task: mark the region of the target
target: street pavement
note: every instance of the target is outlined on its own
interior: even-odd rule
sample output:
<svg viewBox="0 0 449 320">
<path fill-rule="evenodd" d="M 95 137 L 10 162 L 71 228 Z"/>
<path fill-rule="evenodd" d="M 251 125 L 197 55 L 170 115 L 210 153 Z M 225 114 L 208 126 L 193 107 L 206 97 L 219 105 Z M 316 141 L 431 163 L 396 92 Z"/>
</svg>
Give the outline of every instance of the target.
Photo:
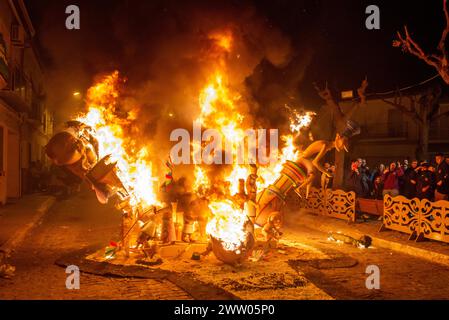
<svg viewBox="0 0 449 320">
<path fill-rule="evenodd" d="M 449 299 L 449 267 L 427 260 L 393 250 L 374 246 L 367 249 L 328 240 L 326 233 L 300 225 L 286 228 L 284 235 L 284 239 L 298 242 L 326 254 L 330 258 L 319 261 L 306 261 L 298 264 L 298 269 L 304 273 L 306 278 L 335 299 L 378 299 L 382 300 L 389 299 L 412 299 Z M 367 289 L 366 283 L 373 270 L 373 266 L 378 267 L 380 289 Z"/>
<path fill-rule="evenodd" d="M 165 279 L 148 279 L 128 277 L 112 277 L 81 273 L 80 290 L 68 290 L 65 285 L 67 275 L 64 269 L 54 264 L 60 257 L 85 248 L 102 247 L 108 244 L 110 240 L 119 240 L 120 213 L 111 206 L 99 204 L 90 190 L 85 190 L 66 200 L 58 200 L 43 218 L 41 223 L 34 227 L 24 238 L 21 244 L 15 249 L 9 263 L 16 267 L 16 275 L 11 279 L 0 279 L 0 299 L 172 299 L 193 299 L 190 295 L 175 284 Z M 281 245 L 299 244 L 303 249 L 302 253 L 287 258 L 292 269 L 302 273 L 314 285 L 334 299 L 447 299 L 449 295 L 449 267 L 426 259 L 377 246 L 367 249 L 363 249 L 327 240 L 328 236 L 324 227 L 319 230 L 310 228 L 300 223 L 286 225 Z M 380 289 L 368 289 L 365 284 L 368 277 L 367 269 L 371 266 L 378 266 L 380 273 Z M 338 226 L 337 220 L 329 218 L 328 224 Z M 292 217 L 296 217 L 293 212 L 286 212 Z M 320 256 L 326 256 L 326 259 L 316 259 Z"/>
<path fill-rule="evenodd" d="M 55 261 L 62 256 L 85 248 L 106 246 L 110 240 L 119 240 L 120 213 L 111 206 L 98 204 L 94 194 L 87 189 L 78 194 L 66 200 L 57 201 L 45 216 L 41 224 L 33 228 L 25 238 L 20 246 L 16 248 L 8 262 L 16 268 L 15 276 L 10 279 L 0 278 L 0 300 L 5 299 L 140 299 L 144 300 L 165 299 L 173 300 L 180 299 L 191 299 L 190 295 L 185 292 L 172 283 L 166 280 L 161 280 L 98 276 L 81 272 L 79 290 L 68 290 L 65 285 L 67 276 L 65 269 L 55 265 Z M 15 209 L 17 215 L 21 210 Z"/>
</svg>

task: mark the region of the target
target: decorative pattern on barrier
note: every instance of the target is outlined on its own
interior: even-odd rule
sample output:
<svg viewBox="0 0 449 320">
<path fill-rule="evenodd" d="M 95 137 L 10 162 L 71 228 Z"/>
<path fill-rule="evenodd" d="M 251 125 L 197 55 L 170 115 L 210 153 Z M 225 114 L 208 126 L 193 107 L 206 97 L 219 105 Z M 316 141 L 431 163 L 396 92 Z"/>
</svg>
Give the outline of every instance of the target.
<svg viewBox="0 0 449 320">
<path fill-rule="evenodd" d="M 385 195 L 384 200 L 384 207 L 383 224 L 386 228 L 410 234 L 416 236 L 418 232 L 419 216 L 419 212 L 420 200 L 416 198 L 410 200 L 402 196 L 392 197 L 389 195 Z"/>
<path fill-rule="evenodd" d="M 419 235 L 425 238 L 436 240 L 438 241 L 449 242 L 449 201 L 443 201 L 431 202 L 427 200 L 421 200 L 420 210 L 419 231 Z"/>
<path fill-rule="evenodd" d="M 408 199 L 402 196 L 392 197 L 385 194 L 384 201 L 384 205 L 383 228 L 386 228 L 410 234 L 410 239 L 415 239 L 419 240 L 425 238 L 445 242 L 449 242 L 449 201 L 445 201 L 431 202 L 425 199 L 420 201 L 418 198 Z"/>
<path fill-rule="evenodd" d="M 301 206 L 315 213 L 320 214 L 323 207 L 323 196 L 321 190 L 315 188 L 311 188 L 309 194 L 308 198 L 306 200 L 305 191 L 301 192 Z"/>
<path fill-rule="evenodd" d="M 343 219 L 351 222 L 355 222 L 356 216 L 355 208 L 356 200 L 356 196 L 354 191 L 346 192 L 342 190 L 336 190 L 326 189 L 326 197 L 322 200 L 324 200 L 324 209 L 322 214 L 332 217 Z"/>
<path fill-rule="evenodd" d="M 314 213 L 341 219 L 353 222 L 355 221 L 355 192 L 346 192 L 342 190 L 335 190 L 327 189 L 325 197 L 322 190 L 323 189 L 311 188 L 307 200 L 305 197 L 305 192 L 301 190 L 301 197 L 300 206 Z"/>
</svg>

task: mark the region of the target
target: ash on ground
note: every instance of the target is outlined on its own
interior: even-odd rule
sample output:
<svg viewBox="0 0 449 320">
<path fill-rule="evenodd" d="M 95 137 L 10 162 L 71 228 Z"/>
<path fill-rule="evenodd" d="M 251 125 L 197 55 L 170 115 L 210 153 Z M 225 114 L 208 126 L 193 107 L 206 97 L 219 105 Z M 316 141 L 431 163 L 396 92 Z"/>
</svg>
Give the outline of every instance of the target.
<svg viewBox="0 0 449 320">
<path fill-rule="evenodd" d="M 196 243 L 190 244 L 182 243 L 161 247 L 160 254 L 163 262 L 155 267 L 140 263 L 143 256 L 136 254 L 131 254 L 128 258 L 123 254 L 118 254 L 112 259 L 106 259 L 103 249 L 85 258 L 99 262 L 105 262 L 117 265 L 140 266 L 153 270 L 157 269 L 170 271 L 187 275 L 193 279 L 219 287 L 242 299 L 259 299 L 263 300 L 278 299 L 332 299 L 330 296 L 306 279 L 300 268 L 293 268 L 289 262 L 293 259 L 302 259 L 306 257 L 312 259 L 324 259 L 329 258 L 326 254 L 314 248 L 293 241 L 281 240 L 277 247 L 266 250 L 256 247 L 251 257 L 243 263 L 237 266 L 227 265 L 220 261 L 212 254 L 201 256 L 199 260 L 192 260 L 192 254 L 200 252 L 204 252 L 207 246 L 205 243 Z"/>
</svg>

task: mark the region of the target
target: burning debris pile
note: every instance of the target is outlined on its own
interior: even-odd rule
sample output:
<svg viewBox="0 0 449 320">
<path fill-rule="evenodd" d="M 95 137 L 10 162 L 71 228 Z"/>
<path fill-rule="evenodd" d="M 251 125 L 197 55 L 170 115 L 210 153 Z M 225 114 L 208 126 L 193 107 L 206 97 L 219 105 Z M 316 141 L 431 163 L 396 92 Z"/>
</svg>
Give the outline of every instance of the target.
<svg viewBox="0 0 449 320">
<path fill-rule="evenodd" d="M 216 63 L 210 73 L 210 77 L 198 94 L 198 110 L 193 119 L 200 129 L 200 139 L 189 146 L 189 155 L 193 160 L 192 174 L 194 179 L 189 183 L 185 177 L 177 177 L 176 153 L 172 153 L 166 163 L 169 171 L 164 178 L 153 173 L 153 164 L 163 160 L 149 153 L 151 141 L 144 141 L 135 126 L 139 113 L 138 109 L 121 110 L 120 106 L 121 92 L 124 81 L 117 72 L 108 75 L 88 90 L 86 103 L 87 111 L 68 123 L 65 130 L 56 134 L 47 145 L 47 154 L 55 164 L 62 166 L 90 184 L 100 202 L 113 201 L 123 214 L 122 239 L 118 242 L 111 242 L 105 253 L 105 259 L 113 259 L 119 254 L 143 256 L 149 263 L 161 263 L 160 252 L 162 246 L 173 246 L 179 243 L 204 243 L 204 255 L 212 251 L 219 260 L 229 264 L 240 264 L 248 258 L 257 244 L 262 241 L 268 247 L 276 243 L 282 234 L 283 208 L 287 194 L 293 189 L 300 195 L 299 189 L 308 187 L 312 181 L 319 159 L 309 160 L 318 153 L 320 157 L 332 148 L 345 146 L 348 135 L 339 138 L 334 142 L 314 142 L 311 149 L 300 151 L 295 141 L 305 128 L 309 127 L 315 114 L 286 107 L 290 114 L 289 133 L 282 136 L 283 146 L 279 152 L 272 145 L 266 146 L 267 135 L 264 130 L 250 130 L 258 126 L 250 115 L 242 92 L 227 82 L 227 57 L 233 50 L 234 40 L 231 32 L 214 33 L 208 37 L 213 44 Z M 207 135 L 212 128 L 219 134 Z M 273 135 L 270 130 L 270 143 L 278 135 Z M 195 252 L 192 257 L 198 259 L 202 256 Z"/>
</svg>

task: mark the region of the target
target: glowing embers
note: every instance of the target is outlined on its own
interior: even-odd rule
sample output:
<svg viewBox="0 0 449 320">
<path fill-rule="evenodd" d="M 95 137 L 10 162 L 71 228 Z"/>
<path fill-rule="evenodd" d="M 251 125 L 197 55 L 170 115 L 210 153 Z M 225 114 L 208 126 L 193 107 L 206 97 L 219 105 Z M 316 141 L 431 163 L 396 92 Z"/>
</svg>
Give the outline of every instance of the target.
<svg viewBox="0 0 449 320">
<path fill-rule="evenodd" d="M 248 218 L 244 210 L 240 209 L 231 200 L 224 200 L 210 203 L 209 207 L 214 216 L 207 226 L 206 230 L 211 239 L 211 248 L 217 258 L 223 262 L 231 264 L 240 263 L 248 257 L 254 244 L 254 240 L 251 223 Z"/>
</svg>

